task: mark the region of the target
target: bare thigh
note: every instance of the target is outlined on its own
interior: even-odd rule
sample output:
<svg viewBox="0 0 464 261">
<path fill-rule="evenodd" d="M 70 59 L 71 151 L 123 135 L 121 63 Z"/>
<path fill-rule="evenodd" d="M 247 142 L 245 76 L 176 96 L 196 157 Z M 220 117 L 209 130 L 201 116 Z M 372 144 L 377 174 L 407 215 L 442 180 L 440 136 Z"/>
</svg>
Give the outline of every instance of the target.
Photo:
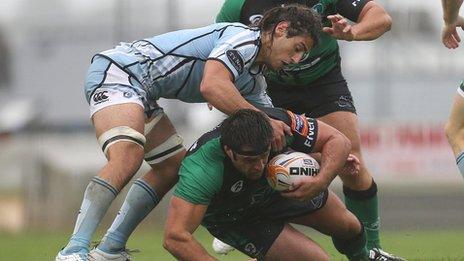
<svg viewBox="0 0 464 261">
<path fill-rule="evenodd" d="M 328 198 L 324 207 L 314 212 L 307 215 L 291 219 L 288 222 L 303 225 L 314 228 L 324 234 L 343 239 L 349 239 L 354 237 L 361 232 L 361 225 L 357 218 L 347 209 L 343 203 L 333 192 L 329 191 Z"/>
<path fill-rule="evenodd" d="M 369 188 L 372 182 L 372 176 L 368 171 L 366 167 L 362 156 L 360 142 L 360 137 L 358 125 L 358 119 L 356 114 L 350 112 L 342 111 L 337 111 L 318 118 L 320 120 L 327 124 L 328 124 L 335 128 L 346 136 L 351 142 L 352 148 L 351 153 L 357 156 L 361 162 L 361 167 L 359 173 L 356 175 L 350 175 L 340 176 L 345 186 L 355 190 L 365 190 Z"/>
<path fill-rule="evenodd" d="M 139 168 L 143 160 L 143 149 L 141 146 L 129 141 L 122 140 L 113 144 L 108 148 L 107 155 L 108 163 L 100 171 L 98 176 L 108 181 L 118 189 L 121 189 L 132 177 Z M 92 120 L 95 130 L 97 138 L 105 132 L 115 127 L 126 126 L 142 134 L 143 134 L 145 116 L 141 106 L 134 103 L 125 103 L 106 107 L 100 110 L 93 115 Z"/>
<path fill-rule="evenodd" d="M 272 245 L 263 259 L 269 261 L 274 260 L 278 261 L 287 260 L 297 261 L 300 260 L 305 261 L 312 260 L 316 261 L 329 260 L 327 253 L 315 242 L 311 239 L 288 224 L 285 224 L 284 228 Z"/>
</svg>

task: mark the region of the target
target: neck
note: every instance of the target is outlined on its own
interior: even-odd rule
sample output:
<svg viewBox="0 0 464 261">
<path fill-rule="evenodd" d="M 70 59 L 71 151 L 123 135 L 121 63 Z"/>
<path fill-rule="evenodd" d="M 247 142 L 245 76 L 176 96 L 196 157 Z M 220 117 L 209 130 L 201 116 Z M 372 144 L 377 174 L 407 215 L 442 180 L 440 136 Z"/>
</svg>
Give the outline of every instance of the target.
<svg viewBox="0 0 464 261">
<path fill-rule="evenodd" d="M 267 59 L 266 57 L 269 55 L 270 46 L 271 42 L 271 37 L 269 33 L 262 33 L 261 36 L 261 46 L 256 60 L 254 61 L 258 64 L 265 64 Z"/>
</svg>

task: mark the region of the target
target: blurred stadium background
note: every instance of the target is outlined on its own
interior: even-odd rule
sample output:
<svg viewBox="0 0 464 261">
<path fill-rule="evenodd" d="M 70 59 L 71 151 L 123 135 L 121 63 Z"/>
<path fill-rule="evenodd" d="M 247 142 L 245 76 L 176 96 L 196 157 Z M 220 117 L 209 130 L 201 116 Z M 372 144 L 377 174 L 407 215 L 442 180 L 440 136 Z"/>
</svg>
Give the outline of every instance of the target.
<svg viewBox="0 0 464 261">
<path fill-rule="evenodd" d="M 34 260 L 50 260 L 71 231 L 84 189 L 88 181 L 104 163 L 104 158 L 98 147 L 88 116 L 88 110 L 83 93 L 83 82 L 91 57 L 99 51 L 111 48 L 121 41 L 130 41 L 177 29 L 195 27 L 212 23 L 223 1 L 158 0 L 154 1 L 130 0 L 1 0 L 0 5 L 0 237 L 22 239 L 32 235 L 60 235 L 62 241 L 48 244 L 52 252 Z M 410 1 L 380 1 L 393 17 L 393 29 L 375 42 L 340 42 L 344 72 L 353 94 L 360 119 L 362 143 L 367 164 L 380 186 L 382 226 L 385 231 L 464 231 L 464 182 L 455 165 L 453 156 L 442 131 L 458 84 L 464 77 L 464 47 L 451 51 L 443 47 L 440 40 L 440 32 L 442 24 L 440 1 L 434 0 Z M 204 131 L 218 123 L 223 116 L 216 111 L 209 112 L 205 104 L 183 104 L 162 99 L 161 104 L 184 138 L 187 147 Z M 142 225 L 145 232 L 160 234 L 168 200 L 164 200 Z M 106 228 L 122 202 L 125 191 L 113 205 L 101 227 Z M 337 192 L 341 188 L 337 181 L 333 187 Z M 464 257 L 464 251 L 451 256 Z M 5 251 L 0 246 L 0 260 Z M 27 260 L 19 255 L 15 260 Z"/>
</svg>

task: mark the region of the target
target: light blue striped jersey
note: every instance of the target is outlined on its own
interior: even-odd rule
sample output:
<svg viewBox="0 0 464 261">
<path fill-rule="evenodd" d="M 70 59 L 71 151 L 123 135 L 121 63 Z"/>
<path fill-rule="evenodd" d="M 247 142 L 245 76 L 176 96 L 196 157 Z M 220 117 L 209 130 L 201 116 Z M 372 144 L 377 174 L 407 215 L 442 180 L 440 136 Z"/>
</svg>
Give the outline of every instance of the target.
<svg viewBox="0 0 464 261">
<path fill-rule="evenodd" d="M 211 59 L 219 61 L 230 71 L 234 78 L 234 84 L 243 97 L 255 105 L 272 106 L 265 92 L 266 85 L 262 73 L 262 67 L 254 64 L 260 48 L 260 31 L 255 28 L 251 28 L 239 23 L 219 23 L 195 29 L 180 30 L 129 43 L 122 43 L 113 49 L 102 52 L 98 54 L 120 65 L 123 70 L 139 81 L 150 97 L 156 100 L 160 98 L 177 99 L 190 103 L 205 102 L 200 92 L 200 86 L 206 61 Z"/>
</svg>

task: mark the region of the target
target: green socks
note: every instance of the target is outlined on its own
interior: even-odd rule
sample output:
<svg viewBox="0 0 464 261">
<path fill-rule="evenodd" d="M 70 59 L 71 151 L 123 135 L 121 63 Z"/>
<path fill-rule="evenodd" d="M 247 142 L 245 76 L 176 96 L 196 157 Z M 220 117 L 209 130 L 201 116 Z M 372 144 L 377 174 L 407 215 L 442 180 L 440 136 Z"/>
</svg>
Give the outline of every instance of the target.
<svg viewBox="0 0 464 261">
<path fill-rule="evenodd" d="M 343 188 L 343 192 L 345 196 L 345 204 L 348 209 L 354 214 L 355 214 L 362 223 L 365 229 L 367 238 L 367 248 L 371 249 L 375 247 L 377 248 L 381 248 L 380 243 L 379 230 L 380 224 L 380 220 L 378 210 L 377 185 L 373 180 L 372 184 L 369 189 L 362 191 L 356 191 L 349 188 L 345 186 Z"/>
</svg>

